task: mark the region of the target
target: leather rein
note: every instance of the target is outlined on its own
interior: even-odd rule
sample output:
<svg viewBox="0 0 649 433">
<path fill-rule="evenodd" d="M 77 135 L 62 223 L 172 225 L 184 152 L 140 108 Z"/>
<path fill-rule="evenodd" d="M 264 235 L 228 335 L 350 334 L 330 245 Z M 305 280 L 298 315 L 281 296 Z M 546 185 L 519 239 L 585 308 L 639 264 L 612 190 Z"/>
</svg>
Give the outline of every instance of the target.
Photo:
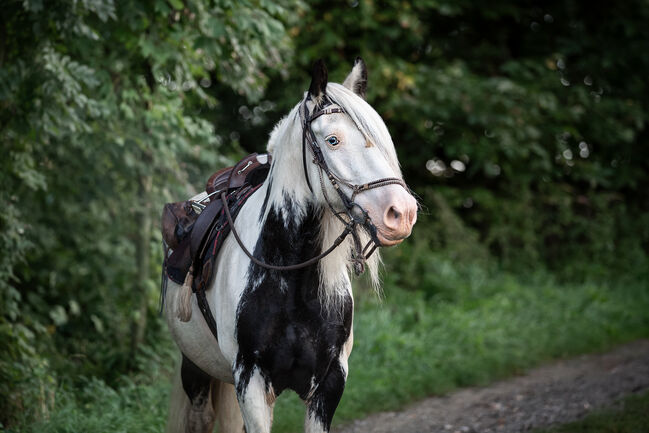
<svg viewBox="0 0 649 433">
<path fill-rule="evenodd" d="M 352 254 L 352 260 L 356 275 L 363 273 L 366 261 L 380 245 L 377 235 L 377 230 L 365 210 L 353 200 L 357 194 L 362 192 L 392 184 L 398 184 L 409 190 L 403 179 L 392 177 L 384 178 L 363 184 L 353 184 L 345 181 L 331 171 L 325 159 L 312 128 L 312 122 L 320 116 L 338 113 L 346 113 L 341 107 L 330 107 L 334 103 L 325 96 L 322 106 L 316 105 L 311 114 L 307 107 L 307 102 L 311 99 L 309 94 L 301 104 L 300 111 L 303 131 L 302 140 L 302 146 L 303 166 L 305 178 L 310 191 L 314 193 L 309 177 L 307 165 L 307 144 L 313 156 L 312 162 L 318 166 L 321 189 L 326 202 L 333 215 L 341 221 L 344 227 L 342 232 L 327 250 L 301 263 L 283 266 L 268 264 L 256 258 L 244 245 L 234 225 L 227 201 L 226 191 L 221 192 L 220 196 L 231 231 L 240 247 L 250 260 L 257 265 L 267 269 L 282 271 L 301 269 L 317 262 L 331 253 L 345 240 L 348 235 L 352 234 L 354 242 L 354 250 Z M 323 176 L 325 174 L 339 196 L 345 209 L 337 212 L 326 191 Z M 368 242 L 363 248 L 357 230 L 358 226 L 364 228 L 371 237 Z M 341 184 L 351 189 L 352 194 L 349 198 L 341 188 Z"/>
</svg>

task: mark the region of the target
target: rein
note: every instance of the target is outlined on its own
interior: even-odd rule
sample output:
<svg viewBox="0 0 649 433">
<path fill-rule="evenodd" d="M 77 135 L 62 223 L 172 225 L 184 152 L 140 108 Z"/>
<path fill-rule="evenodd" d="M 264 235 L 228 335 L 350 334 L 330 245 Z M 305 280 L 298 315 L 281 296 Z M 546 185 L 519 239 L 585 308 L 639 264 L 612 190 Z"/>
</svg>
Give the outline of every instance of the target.
<svg viewBox="0 0 649 433">
<path fill-rule="evenodd" d="M 313 156 L 312 162 L 318 166 L 321 189 L 326 202 L 333 215 L 341 221 L 345 227 L 342 232 L 328 249 L 316 256 L 297 264 L 283 266 L 268 264 L 256 258 L 244 245 L 235 227 L 230 213 L 225 190 L 220 196 L 230 228 L 239 246 L 252 262 L 261 267 L 273 270 L 284 271 L 300 269 L 314 264 L 334 251 L 345 239 L 351 233 L 354 240 L 354 251 L 352 258 L 356 275 L 360 275 L 364 270 L 366 261 L 380 245 L 377 235 L 377 230 L 365 210 L 353 200 L 361 192 L 393 184 L 402 185 L 407 190 L 407 186 L 403 180 L 395 177 L 380 179 L 363 184 L 353 184 L 345 181 L 331 171 L 325 159 L 312 128 L 312 122 L 319 116 L 346 112 L 340 107 L 327 108 L 333 104 L 327 97 L 323 108 L 315 107 L 313 113 L 308 113 L 307 102 L 311 99 L 309 94 L 303 102 L 300 113 L 303 130 L 302 150 L 304 175 L 310 191 L 314 193 L 308 174 L 306 155 L 307 143 Z M 323 172 L 338 194 L 345 208 L 343 211 L 337 211 L 329 198 L 324 184 Z M 363 248 L 357 230 L 359 226 L 364 228 L 370 235 L 370 240 Z M 352 194 L 349 198 L 341 189 L 340 184 L 352 189 Z M 341 214 L 347 215 L 348 220 L 344 219 Z"/>
</svg>

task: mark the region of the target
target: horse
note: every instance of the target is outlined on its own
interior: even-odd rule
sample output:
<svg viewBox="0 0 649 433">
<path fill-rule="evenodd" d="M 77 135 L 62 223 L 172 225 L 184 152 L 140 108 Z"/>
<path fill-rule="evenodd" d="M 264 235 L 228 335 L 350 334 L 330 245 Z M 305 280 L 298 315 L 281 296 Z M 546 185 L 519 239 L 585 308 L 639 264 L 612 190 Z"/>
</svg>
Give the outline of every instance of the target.
<svg viewBox="0 0 649 433">
<path fill-rule="evenodd" d="M 167 427 L 168 432 L 211 432 L 218 421 L 220 432 L 270 433 L 276 397 L 285 390 L 294 390 L 306 404 L 305 432 L 329 432 L 333 416 L 344 390 L 353 340 L 353 297 L 350 272 L 362 272 L 366 267 L 374 284 L 378 287 L 379 253 L 371 255 L 375 248 L 396 245 L 409 236 L 417 217 L 417 202 L 404 182 L 393 142 L 384 121 L 366 101 L 367 67 L 359 57 L 342 84 L 328 82 L 328 72 L 322 60 L 315 63 L 309 89 L 289 114 L 279 121 L 270 135 L 266 151 L 273 157 L 267 177 L 241 208 L 236 220 L 217 257 L 214 274 L 205 295 L 216 324 L 214 335 L 201 313 L 181 321 L 177 312 L 182 302 L 182 287 L 170 280 L 164 295 L 165 315 L 170 332 L 182 355 L 182 364 L 174 376 Z M 194 313 L 200 311 L 195 295 L 188 304 Z"/>
</svg>

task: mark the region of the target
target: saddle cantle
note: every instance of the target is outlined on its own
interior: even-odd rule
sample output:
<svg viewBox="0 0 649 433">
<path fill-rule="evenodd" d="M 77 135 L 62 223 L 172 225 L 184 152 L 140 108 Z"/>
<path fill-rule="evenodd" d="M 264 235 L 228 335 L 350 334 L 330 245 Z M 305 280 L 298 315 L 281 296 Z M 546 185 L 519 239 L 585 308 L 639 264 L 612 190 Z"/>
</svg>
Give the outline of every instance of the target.
<svg viewBox="0 0 649 433">
<path fill-rule="evenodd" d="M 230 227 L 224 212 L 220 194 L 225 192 L 231 215 L 234 221 L 244 203 L 262 184 L 267 177 L 270 169 L 271 156 L 267 154 L 258 155 L 254 153 L 240 160 L 235 166 L 222 169 L 214 173 L 207 181 L 205 192 L 186 201 L 166 204 L 163 209 L 162 218 L 162 233 L 165 256 L 163 267 L 163 294 L 165 290 L 165 284 L 167 277 L 178 284 L 183 284 L 187 281 L 191 281 L 191 290 L 196 293 L 200 308 L 214 334 L 216 335 L 215 324 L 206 304 L 204 292 L 209 285 L 215 271 L 214 264 L 223 243 L 230 231 Z"/>
</svg>

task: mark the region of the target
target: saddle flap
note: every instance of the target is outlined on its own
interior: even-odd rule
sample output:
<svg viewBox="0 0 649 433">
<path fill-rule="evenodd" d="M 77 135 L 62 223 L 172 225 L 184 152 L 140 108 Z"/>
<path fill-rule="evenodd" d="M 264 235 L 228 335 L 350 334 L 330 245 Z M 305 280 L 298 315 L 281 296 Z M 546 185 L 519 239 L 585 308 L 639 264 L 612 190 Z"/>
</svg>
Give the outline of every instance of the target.
<svg viewBox="0 0 649 433">
<path fill-rule="evenodd" d="M 200 254 L 202 246 L 209 235 L 210 230 L 213 226 L 222 210 L 222 203 L 221 203 L 220 197 L 210 201 L 210 202 L 207 206 L 200 214 L 194 224 L 191 234 L 191 239 L 190 246 L 191 256 L 195 258 Z"/>
<path fill-rule="evenodd" d="M 166 274 L 173 281 L 179 284 L 182 284 L 192 263 L 192 256 L 190 250 L 190 239 L 186 238 L 183 242 L 180 243 L 170 256 L 165 259 L 164 265 Z"/>
</svg>

